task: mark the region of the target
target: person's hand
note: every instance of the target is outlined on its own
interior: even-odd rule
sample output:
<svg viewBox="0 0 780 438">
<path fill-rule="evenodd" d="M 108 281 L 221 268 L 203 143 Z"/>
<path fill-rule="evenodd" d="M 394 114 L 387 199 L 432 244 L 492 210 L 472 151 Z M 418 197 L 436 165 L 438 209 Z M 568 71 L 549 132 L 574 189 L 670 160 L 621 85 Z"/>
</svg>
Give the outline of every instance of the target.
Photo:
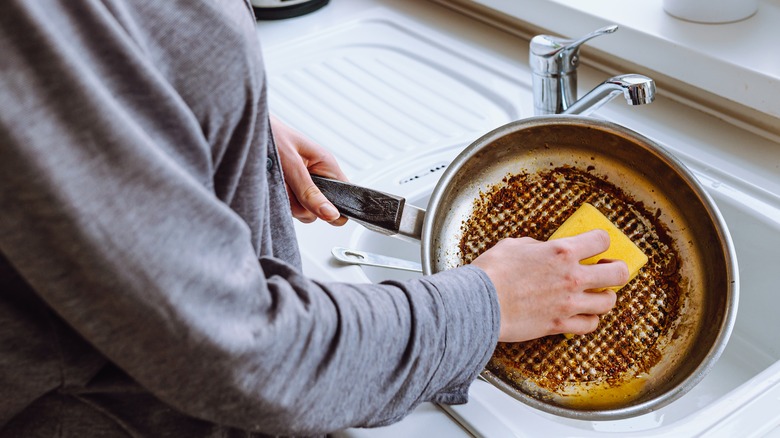
<svg viewBox="0 0 780 438">
<path fill-rule="evenodd" d="M 347 221 L 346 217 L 340 215 L 336 208 L 320 191 L 311 179 L 311 173 L 343 181 L 347 181 L 346 175 L 341 170 L 333 155 L 319 145 L 285 124 L 272 115 L 270 118 L 271 126 L 285 178 L 285 182 L 293 216 L 302 222 L 307 223 L 312 222 L 318 218 L 337 226 L 343 225 Z"/>
<path fill-rule="evenodd" d="M 498 294 L 501 320 L 499 338 L 503 342 L 518 342 L 561 333 L 583 334 L 596 330 L 600 316 L 613 308 L 616 301 L 616 293 L 606 287 L 624 285 L 629 279 L 629 272 L 625 262 L 616 260 L 603 260 L 593 265 L 581 265 L 579 261 L 605 251 L 609 246 L 609 234 L 602 230 L 594 230 L 576 236 L 543 242 L 528 237 L 504 239 L 475 259 L 472 264 L 484 270 L 493 282 Z"/>
</svg>

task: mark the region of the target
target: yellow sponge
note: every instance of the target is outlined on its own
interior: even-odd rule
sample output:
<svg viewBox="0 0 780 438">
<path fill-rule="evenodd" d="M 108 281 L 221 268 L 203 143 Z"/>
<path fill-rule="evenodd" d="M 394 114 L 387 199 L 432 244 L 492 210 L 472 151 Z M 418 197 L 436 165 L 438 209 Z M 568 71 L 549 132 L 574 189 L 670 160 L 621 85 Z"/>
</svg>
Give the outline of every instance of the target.
<svg viewBox="0 0 780 438">
<path fill-rule="evenodd" d="M 614 259 L 623 260 L 628 266 L 630 275 L 629 282 L 633 279 L 648 260 L 647 256 L 631 240 L 594 206 L 588 203 L 583 203 L 553 234 L 548 240 L 550 240 L 577 235 L 595 229 L 602 229 L 608 232 L 610 237 L 610 247 L 604 252 L 581 261 L 582 264 L 594 264 L 603 259 Z M 626 285 L 610 288 L 616 291 Z"/>
</svg>

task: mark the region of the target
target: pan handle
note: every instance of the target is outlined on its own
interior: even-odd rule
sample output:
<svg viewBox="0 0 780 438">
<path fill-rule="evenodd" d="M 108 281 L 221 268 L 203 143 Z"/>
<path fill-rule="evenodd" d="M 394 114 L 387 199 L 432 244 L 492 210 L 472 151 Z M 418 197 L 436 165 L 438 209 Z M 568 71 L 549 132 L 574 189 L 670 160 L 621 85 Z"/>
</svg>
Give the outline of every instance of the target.
<svg viewBox="0 0 780 438">
<path fill-rule="evenodd" d="M 425 211 L 407 203 L 405 198 L 375 190 L 340 181 L 315 175 L 311 175 L 313 181 L 324 195 L 334 204 L 341 214 L 372 230 L 388 235 L 396 235 L 418 241 L 421 239 L 422 227 Z"/>
</svg>

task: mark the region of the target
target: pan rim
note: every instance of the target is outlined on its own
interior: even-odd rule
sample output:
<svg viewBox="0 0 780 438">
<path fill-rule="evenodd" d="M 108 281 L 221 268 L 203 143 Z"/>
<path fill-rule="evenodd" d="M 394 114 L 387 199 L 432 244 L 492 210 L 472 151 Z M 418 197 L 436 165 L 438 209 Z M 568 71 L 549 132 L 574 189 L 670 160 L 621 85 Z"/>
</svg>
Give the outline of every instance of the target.
<svg viewBox="0 0 780 438">
<path fill-rule="evenodd" d="M 739 297 L 739 277 L 738 264 L 733 242 L 726 223 L 714 201 L 698 181 L 695 176 L 679 159 L 658 143 L 635 131 L 613 122 L 584 116 L 568 115 L 552 115 L 531 117 L 508 123 L 487 133 L 473 142 L 456 157 L 441 176 L 432 193 L 423 225 L 421 255 L 424 275 L 435 273 L 436 251 L 434 237 L 437 216 L 444 214 L 449 206 L 442 204 L 442 195 L 452 183 L 472 156 L 494 141 L 510 133 L 539 126 L 564 125 L 586 126 L 629 138 L 655 155 L 667 166 L 686 182 L 704 209 L 719 239 L 719 249 L 724 257 L 725 276 L 726 282 L 725 312 L 722 316 L 716 337 L 698 365 L 674 387 L 647 400 L 629 406 L 603 409 L 575 409 L 545 402 L 512 387 L 486 370 L 481 375 L 493 385 L 526 404 L 549 413 L 575 419 L 597 421 L 625 419 L 648 413 L 669 404 L 689 391 L 706 376 L 723 353 L 733 330 L 737 314 Z"/>
</svg>

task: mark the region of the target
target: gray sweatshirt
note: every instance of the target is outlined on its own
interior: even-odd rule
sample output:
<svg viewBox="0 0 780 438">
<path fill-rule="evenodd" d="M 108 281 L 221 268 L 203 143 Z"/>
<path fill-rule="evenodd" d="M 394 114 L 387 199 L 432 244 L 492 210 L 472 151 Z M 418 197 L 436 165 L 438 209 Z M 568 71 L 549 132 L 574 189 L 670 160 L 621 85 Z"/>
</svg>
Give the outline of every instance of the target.
<svg viewBox="0 0 780 438">
<path fill-rule="evenodd" d="M 494 288 L 482 270 L 468 266 L 412 281 L 380 284 L 323 283 L 303 276 L 279 163 L 269 130 L 265 77 L 251 9 L 248 0 L 3 0 L 0 4 L 0 437 L 168 436 L 180 437 L 244 435 L 248 433 L 318 434 L 353 426 L 377 426 L 399 420 L 421 402 L 464 403 L 469 385 L 487 361 L 497 341 L 499 310 Z"/>
</svg>

